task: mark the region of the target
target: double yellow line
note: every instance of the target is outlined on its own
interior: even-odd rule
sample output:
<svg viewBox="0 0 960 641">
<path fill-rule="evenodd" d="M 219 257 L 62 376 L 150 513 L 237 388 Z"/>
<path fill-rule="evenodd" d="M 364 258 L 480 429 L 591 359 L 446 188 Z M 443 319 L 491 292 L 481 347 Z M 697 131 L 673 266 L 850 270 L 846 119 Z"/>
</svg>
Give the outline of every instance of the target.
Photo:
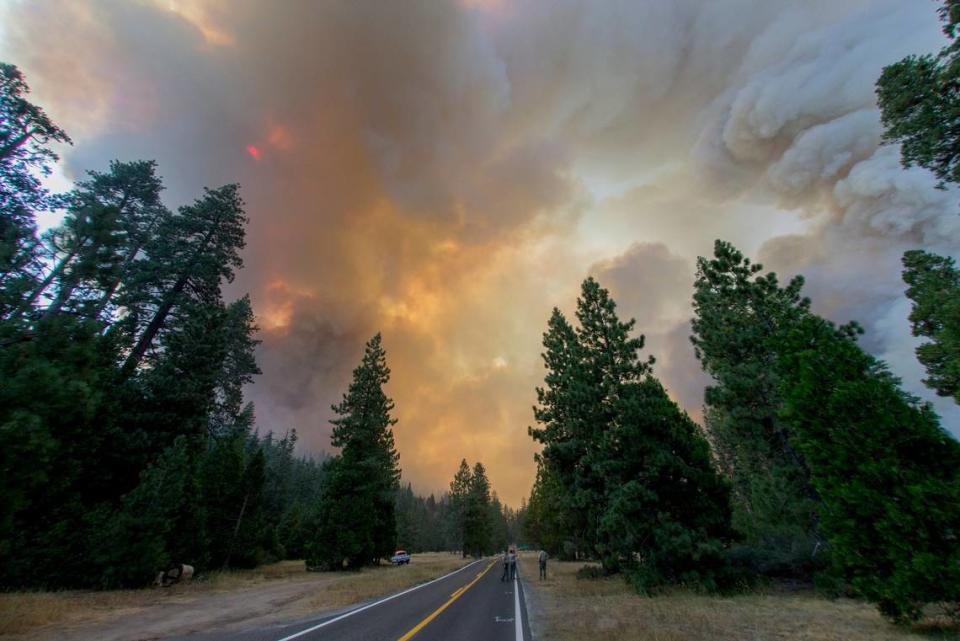
<svg viewBox="0 0 960 641">
<path fill-rule="evenodd" d="M 397 640 L 400 641 L 408 641 L 446 609 L 482 578 L 498 561 L 494 560 L 485 569 L 478 573 L 474 579 L 469 583 L 453 592 L 448 600 L 437 609 L 421 621 L 409 631 Z"/>
</svg>

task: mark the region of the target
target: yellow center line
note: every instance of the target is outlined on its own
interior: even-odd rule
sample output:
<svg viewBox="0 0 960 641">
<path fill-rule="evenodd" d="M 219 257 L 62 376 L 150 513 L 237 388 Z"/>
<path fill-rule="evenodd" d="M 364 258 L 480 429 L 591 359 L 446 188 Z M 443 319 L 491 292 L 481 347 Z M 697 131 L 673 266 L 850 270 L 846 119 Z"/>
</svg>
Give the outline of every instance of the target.
<svg viewBox="0 0 960 641">
<path fill-rule="evenodd" d="M 454 602 L 475 584 L 479 581 L 481 577 L 489 571 L 497 562 L 496 560 L 492 562 L 469 583 L 454 592 L 446 602 L 420 622 L 409 631 L 397 640 L 400 641 L 407 641 L 420 631 Z"/>
</svg>

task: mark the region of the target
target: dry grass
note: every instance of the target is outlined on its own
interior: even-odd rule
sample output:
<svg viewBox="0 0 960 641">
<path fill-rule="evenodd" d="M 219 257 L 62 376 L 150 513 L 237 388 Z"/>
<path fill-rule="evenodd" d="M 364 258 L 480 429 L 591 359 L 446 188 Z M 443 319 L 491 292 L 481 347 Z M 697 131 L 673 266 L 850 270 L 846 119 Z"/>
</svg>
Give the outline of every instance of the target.
<svg viewBox="0 0 960 641">
<path fill-rule="evenodd" d="M 255 586 L 268 581 L 306 579 L 316 575 L 306 571 L 304 561 L 283 561 L 262 566 L 249 570 L 215 571 L 201 576 L 199 580 L 179 587 L 184 590 L 229 591 Z"/>
<path fill-rule="evenodd" d="M 59 623 L 76 623 L 101 620 L 139 611 L 145 608 L 187 596 L 229 591 L 252 587 L 270 580 L 293 579 L 307 576 L 303 561 L 283 561 L 251 570 L 239 570 L 216 572 L 201 576 L 198 580 L 164 589 L 97 591 L 20 592 L 0 593 L 0 636 L 21 633 L 34 629 Z"/>
<path fill-rule="evenodd" d="M 528 582 L 534 592 L 534 618 L 539 613 L 543 641 L 754 641 L 769 640 L 814 641 L 918 641 L 932 639 L 960 639 L 957 630 L 945 627 L 945 621 L 928 621 L 925 625 L 907 629 L 888 624 L 870 604 L 848 599 L 828 600 L 806 591 L 769 591 L 720 598 L 680 591 L 652 598 L 639 597 L 619 578 L 577 580 L 576 572 L 583 564 L 550 561 L 548 581 L 539 582 L 531 577 Z M 536 569 L 536 559 L 531 555 L 525 559 L 527 567 Z"/>
<path fill-rule="evenodd" d="M 109 614 L 110 616 L 136 612 L 157 599 L 156 595 L 148 595 L 143 591 L 65 592 L 28 592 L 0 593 L 0 636 L 24 633 L 39 628 L 65 622 L 82 622 L 98 620 Z"/>
<path fill-rule="evenodd" d="M 471 561 L 449 553 L 425 553 L 413 555 L 413 561 L 408 565 L 396 567 L 387 565 L 376 567 L 365 568 L 357 572 L 337 575 L 338 580 L 333 581 L 319 589 L 303 603 L 304 610 L 312 611 L 335 608 L 365 601 L 395 592 L 432 579 L 462 567 Z"/>
<path fill-rule="evenodd" d="M 449 553 L 416 554 L 411 565 L 401 567 L 383 566 L 350 573 L 324 573 L 306 572 L 303 561 L 284 561 L 249 570 L 215 572 L 199 577 L 196 581 L 163 589 L 126 590 L 97 592 L 89 591 L 35 592 L 0 593 L 0 636 L 19 635 L 53 626 L 111 622 L 133 614 L 142 613 L 158 606 L 204 602 L 214 596 L 244 591 L 243 600 L 253 602 L 260 596 L 267 597 L 274 586 L 303 584 L 289 604 L 291 617 L 319 610 L 340 607 L 392 592 L 433 578 L 463 566 L 467 562 Z"/>
</svg>

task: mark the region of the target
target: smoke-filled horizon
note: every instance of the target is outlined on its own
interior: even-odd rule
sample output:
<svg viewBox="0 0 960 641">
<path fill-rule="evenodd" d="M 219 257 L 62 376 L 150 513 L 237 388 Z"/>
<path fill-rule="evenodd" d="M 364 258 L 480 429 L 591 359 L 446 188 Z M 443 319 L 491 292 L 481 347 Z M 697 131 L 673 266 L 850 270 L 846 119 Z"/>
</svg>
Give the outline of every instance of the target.
<svg viewBox="0 0 960 641">
<path fill-rule="evenodd" d="M 62 174 L 69 181 L 114 159 L 158 159 L 169 206 L 183 205 L 209 186 L 240 181 L 250 217 L 244 269 L 230 287 L 232 296 L 250 292 L 263 340 L 258 355 L 263 374 L 249 389 L 261 430 L 297 430 L 303 452 L 329 451 L 330 405 L 339 399 L 370 335 L 381 330 L 393 377 L 388 389 L 397 404 L 395 433 L 405 480 L 424 493 L 445 489 L 462 458 L 483 461 L 499 496 L 515 507 L 529 491 L 535 469 L 527 428 L 542 378 L 541 339 L 552 306 L 571 312 L 582 278 L 594 274 L 646 337 L 645 353 L 657 357 L 654 372 L 690 414 L 699 419 L 705 381 L 688 339 L 695 258 L 710 253 L 715 238 L 727 239 L 785 279 L 801 272 L 816 311 L 838 322 L 857 320 L 867 329 L 861 344 L 888 363 L 910 391 L 934 402 L 948 430 L 960 435 L 960 413 L 950 400 L 938 399 L 923 386 L 898 262 L 904 250 L 918 247 L 960 256 L 960 193 L 941 190 L 926 170 L 901 168 L 897 148 L 883 145 L 873 87 L 882 67 L 910 54 L 936 51 L 943 43 L 933 3 L 890 0 L 647 0 L 616 2 L 511 1 L 333 2 L 51 0 L 7 3 L 3 8 L 0 58 L 20 66 L 34 90 L 33 97 L 76 141 L 63 155 Z"/>
</svg>

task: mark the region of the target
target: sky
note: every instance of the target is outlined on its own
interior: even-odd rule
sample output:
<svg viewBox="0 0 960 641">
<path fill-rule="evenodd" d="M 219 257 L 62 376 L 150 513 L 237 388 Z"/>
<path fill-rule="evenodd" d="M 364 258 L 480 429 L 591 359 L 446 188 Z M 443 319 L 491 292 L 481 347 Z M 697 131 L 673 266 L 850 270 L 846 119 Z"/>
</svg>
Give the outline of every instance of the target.
<svg viewBox="0 0 960 641">
<path fill-rule="evenodd" d="M 483 462 L 500 497 L 515 508 L 530 491 L 536 449 L 527 432 L 542 375 L 541 338 L 553 306 L 571 313 L 582 280 L 590 274 L 611 291 L 623 316 L 635 317 L 658 375 L 675 399 L 699 420 L 705 383 L 688 337 L 696 256 L 710 255 L 715 238 L 727 239 L 785 279 L 801 272 L 816 311 L 840 323 L 856 319 L 867 329 L 862 345 L 887 362 L 909 390 L 936 403 L 947 429 L 960 435 L 960 410 L 926 390 L 910 334 L 899 260 L 904 250 L 917 247 L 960 257 L 960 192 L 939 189 L 928 171 L 900 167 L 898 148 L 883 144 L 873 88 L 882 67 L 910 54 L 936 51 L 943 43 L 933 1 L 873 0 L 436 0 L 312 2 L 297 0 L 6 0 L 0 8 L 0 59 L 20 65 L 33 89 L 33 97 L 76 142 L 63 152 L 57 179 L 64 184 L 113 160 L 157 159 L 170 207 L 198 198 L 203 187 L 240 182 L 250 218 L 244 268 L 227 288 L 230 298 L 250 293 L 261 331 L 258 357 L 263 373 L 248 390 L 262 430 L 298 430 L 301 453 L 329 451 L 330 405 L 340 399 L 367 339 L 380 330 L 393 374 L 387 390 L 397 404 L 395 434 L 404 479 L 422 493 L 445 490 L 461 459 Z"/>
</svg>

